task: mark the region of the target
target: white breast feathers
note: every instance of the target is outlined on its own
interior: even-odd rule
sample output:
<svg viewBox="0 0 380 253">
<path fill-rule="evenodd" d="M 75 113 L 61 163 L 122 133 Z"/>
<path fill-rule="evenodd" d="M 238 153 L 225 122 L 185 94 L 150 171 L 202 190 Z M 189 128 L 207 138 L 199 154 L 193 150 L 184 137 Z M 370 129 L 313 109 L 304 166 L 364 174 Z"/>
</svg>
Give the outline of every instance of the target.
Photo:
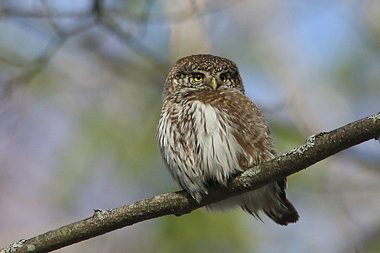
<svg viewBox="0 0 380 253">
<path fill-rule="evenodd" d="M 218 108 L 216 108 L 198 101 L 194 101 L 192 107 L 194 114 L 196 138 L 197 146 L 195 150 L 199 151 L 196 157 L 195 166 L 196 168 L 201 170 L 206 180 L 207 179 L 213 179 L 222 184 L 225 184 L 229 177 L 238 171 L 241 171 L 238 161 L 239 154 L 244 154 L 244 151 L 235 138 L 232 133 L 232 129 L 231 122 L 226 118 L 222 116 Z"/>
</svg>

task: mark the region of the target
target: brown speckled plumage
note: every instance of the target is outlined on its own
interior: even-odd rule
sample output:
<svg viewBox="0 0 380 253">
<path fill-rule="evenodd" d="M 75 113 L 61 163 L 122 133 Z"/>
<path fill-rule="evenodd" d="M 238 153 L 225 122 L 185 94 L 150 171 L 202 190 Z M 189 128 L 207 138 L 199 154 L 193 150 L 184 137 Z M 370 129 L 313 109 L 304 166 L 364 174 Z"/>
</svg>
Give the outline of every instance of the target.
<svg viewBox="0 0 380 253">
<path fill-rule="evenodd" d="M 173 177 L 195 200 L 200 201 L 207 192 L 207 187 L 211 184 L 226 184 L 227 180 L 232 176 L 262 162 L 273 158 L 276 154 L 267 124 L 260 110 L 244 93 L 244 87 L 236 65 L 231 60 L 211 55 L 192 55 L 178 60 L 168 75 L 164 89 L 164 100 L 158 130 L 158 140 L 163 158 Z M 296 222 L 298 218 L 298 212 L 285 196 L 286 178 L 265 186 L 253 192 L 246 193 L 209 206 L 208 209 L 224 209 L 235 206 L 239 206 L 259 219 L 258 213 L 262 211 L 278 224 L 283 225 Z"/>
</svg>

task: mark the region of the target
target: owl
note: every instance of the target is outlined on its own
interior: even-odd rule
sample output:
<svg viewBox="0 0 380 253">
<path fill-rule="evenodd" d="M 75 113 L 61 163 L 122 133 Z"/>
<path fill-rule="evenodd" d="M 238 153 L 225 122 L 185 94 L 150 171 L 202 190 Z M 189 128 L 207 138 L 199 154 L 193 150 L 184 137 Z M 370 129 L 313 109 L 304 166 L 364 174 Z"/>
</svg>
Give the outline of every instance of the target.
<svg viewBox="0 0 380 253">
<path fill-rule="evenodd" d="M 158 141 L 163 159 L 175 181 L 199 203 L 204 196 L 208 194 L 208 188 L 214 185 L 225 185 L 230 178 L 252 167 L 275 157 L 276 153 L 269 129 L 261 111 L 245 94 L 243 83 L 235 63 L 225 58 L 206 54 L 188 56 L 178 60 L 172 68 L 167 77 L 164 88 L 162 109 L 158 127 Z M 256 190 L 236 196 L 208 206 L 209 210 L 226 209 L 237 206 L 261 220 L 259 214 L 263 212 L 276 223 L 283 225 L 296 222 L 299 216 L 295 208 L 286 197 L 286 177 Z"/>
</svg>

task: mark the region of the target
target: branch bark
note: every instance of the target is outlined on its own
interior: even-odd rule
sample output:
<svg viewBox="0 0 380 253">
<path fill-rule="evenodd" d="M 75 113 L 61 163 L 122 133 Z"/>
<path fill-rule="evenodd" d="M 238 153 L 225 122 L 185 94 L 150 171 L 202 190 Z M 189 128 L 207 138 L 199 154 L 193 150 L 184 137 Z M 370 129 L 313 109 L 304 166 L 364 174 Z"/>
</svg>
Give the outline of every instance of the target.
<svg viewBox="0 0 380 253">
<path fill-rule="evenodd" d="M 162 194 L 127 205 L 109 210 L 95 210 L 92 216 L 84 219 L 26 240 L 22 240 L 2 249 L 0 253 L 17 252 L 49 252 L 114 230 L 140 222 L 159 217 L 172 214 L 179 216 L 190 212 L 201 207 L 242 193 L 260 188 L 264 185 L 297 172 L 341 151 L 371 139 L 378 139 L 380 135 L 380 112 L 373 115 L 328 132 L 323 132 L 309 137 L 303 145 L 260 165 L 246 171 L 230 181 L 227 187 L 211 189 L 208 196 L 200 203 L 195 202 L 186 192 L 182 191 Z"/>
</svg>

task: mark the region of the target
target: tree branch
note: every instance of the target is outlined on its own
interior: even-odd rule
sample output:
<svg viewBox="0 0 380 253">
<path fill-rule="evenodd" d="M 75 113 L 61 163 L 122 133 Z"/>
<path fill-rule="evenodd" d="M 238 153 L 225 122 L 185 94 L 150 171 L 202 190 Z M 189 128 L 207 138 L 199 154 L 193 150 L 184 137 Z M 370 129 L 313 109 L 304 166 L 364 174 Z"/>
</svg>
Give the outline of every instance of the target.
<svg viewBox="0 0 380 253">
<path fill-rule="evenodd" d="M 109 210 L 95 210 L 93 215 L 85 219 L 42 234 L 27 240 L 21 240 L 0 251 L 0 253 L 17 252 L 48 252 L 130 225 L 143 221 L 171 214 L 179 216 L 190 212 L 203 206 L 249 191 L 254 190 L 283 177 L 289 176 L 341 151 L 371 139 L 378 139 L 380 135 L 380 112 L 329 132 L 325 132 L 310 136 L 303 145 L 260 165 L 246 171 L 230 181 L 226 187 L 212 189 L 199 205 L 184 191 L 162 194 L 127 205 Z"/>
</svg>

